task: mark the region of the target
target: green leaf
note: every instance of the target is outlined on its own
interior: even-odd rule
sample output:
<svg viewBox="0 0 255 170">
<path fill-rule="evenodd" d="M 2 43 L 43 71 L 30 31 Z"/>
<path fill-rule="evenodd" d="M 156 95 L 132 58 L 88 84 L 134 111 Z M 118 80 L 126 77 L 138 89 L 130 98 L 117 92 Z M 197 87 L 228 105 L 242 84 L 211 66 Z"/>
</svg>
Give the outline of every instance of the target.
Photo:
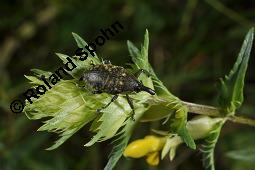
<svg viewBox="0 0 255 170">
<path fill-rule="evenodd" d="M 225 114 L 229 115 L 233 115 L 234 114 L 236 109 L 237 109 L 242 105 L 243 101 L 243 95 L 244 81 L 247 68 L 251 50 L 252 46 L 254 33 L 254 28 L 250 29 L 246 36 L 238 56 L 236 61 L 232 69 L 229 74 L 223 79 L 221 79 L 221 85 L 219 99 L 219 103 L 220 105 L 223 109 Z"/>
<path fill-rule="evenodd" d="M 76 42 L 78 47 L 81 48 L 83 48 L 87 45 L 89 44 L 77 34 L 76 33 L 72 33 L 73 36 Z M 97 58 L 98 60 L 98 57 L 96 53 L 95 52 L 95 56 L 93 56 L 89 53 L 88 52 L 88 57 L 93 58 Z"/>
<path fill-rule="evenodd" d="M 136 46 L 135 48 L 135 46 L 132 42 L 128 41 L 127 42 L 128 49 L 130 54 L 132 58 L 132 60 L 135 64 L 134 69 L 143 69 L 149 72 L 152 70 L 148 61 L 148 56 L 149 38 L 149 34 L 147 29 L 144 38 L 144 42 L 141 48 L 141 50 L 140 52 Z"/>
<path fill-rule="evenodd" d="M 84 48 L 87 44 L 83 38 L 82 38 L 77 34 L 73 32 L 72 33 L 72 34 L 76 42 L 78 47 L 80 48 Z"/>
<path fill-rule="evenodd" d="M 182 139 L 186 144 L 189 147 L 193 149 L 196 149 L 196 145 L 193 139 L 189 133 L 186 126 L 187 122 L 187 113 L 188 109 L 185 107 L 179 107 L 179 108 L 174 115 L 173 113 L 174 118 L 171 118 L 170 116 L 170 123 L 171 131 L 177 133 Z"/>
<path fill-rule="evenodd" d="M 95 52 L 95 56 L 93 56 L 89 53 L 88 52 L 88 56 L 86 60 L 84 61 L 79 60 L 79 57 L 75 56 L 71 57 L 72 60 L 77 67 L 72 73 L 69 73 L 75 78 L 79 78 L 83 72 L 87 70 L 90 67 L 91 63 L 98 64 L 100 64 L 101 63 L 99 58 Z M 72 33 L 73 36 L 75 40 L 77 45 L 80 48 L 84 48 L 87 44 L 88 46 L 87 42 L 78 35 L 76 33 Z M 66 62 L 66 57 L 68 57 L 68 56 L 63 54 L 57 53 L 56 53 L 60 59 L 64 62 Z"/>
<path fill-rule="evenodd" d="M 138 61 L 135 60 L 138 60 L 136 58 L 141 56 L 141 54 L 139 50 L 132 42 L 128 40 L 127 42 L 128 50 L 131 56 L 133 61 L 136 61 L 136 62 L 134 63 L 138 63 Z"/>
<path fill-rule="evenodd" d="M 42 76 L 40 75 L 43 75 L 47 77 L 51 76 L 52 74 L 52 72 L 40 70 L 38 69 L 31 69 L 31 70 L 34 74 L 35 76 L 40 77 Z"/>
<path fill-rule="evenodd" d="M 34 100 L 33 104 L 27 103 L 24 109 L 24 111 L 28 118 L 32 119 L 36 119 L 49 118 L 44 123 L 44 125 L 39 128 L 38 131 L 43 131 L 45 130 L 51 132 L 60 133 L 60 137 L 53 146 L 47 149 L 54 149 L 60 145 L 64 142 L 82 127 L 89 122 L 94 119 L 96 115 L 94 110 L 90 108 L 91 104 L 96 104 L 99 99 L 87 97 L 91 94 L 85 92 L 81 93 L 76 85 L 71 81 L 67 80 L 63 80 L 54 86 L 38 99 Z M 87 94 L 86 102 L 85 103 L 83 95 Z"/>
<path fill-rule="evenodd" d="M 38 99 L 34 99 L 31 105 L 27 100 L 24 111 L 29 119 L 44 119 L 43 125 L 37 130 L 58 133 L 60 137 L 50 149 L 54 149 L 58 147 L 62 144 L 85 125 L 92 122 L 91 129 L 95 133 L 91 140 L 85 146 L 91 146 L 96 142 L 100 142 L 114 137 L 120 135 L 114 148 L 109 161 L 105 169 L 112 169 L 121 156 L 127 144 L 135 125 L 144 114 L 154 106 L 159 105 L 164 105 L 165 113 L 168 108 L 169 114 L 173 113 L 171 129 L 177 132 L 192 149 L 195 145 L 193 140 L 188 133 L 186 129 L 187 115 L 187 109 L 178 98 L 171 94 L 163 84 L 157 77 L 148 61 L 148 52 L 149 38 L 148 31 L 146 31 L 143 45 L 140 52 L 131 42 L 128 43 L 130 53 L 134 62 L 134 63 L 132 72 L 142 68 L 146 70 L 152 75 L 148 78 L 146 75 L 141 75 L 140 80 L 147 86 L 153 89 L 156 85 L 156 91 L 158 95 L 153 96 L 145 92 L 129 95 L 133 100 L 136 116 L 135 114 L 136 123 L 127 119 L 132 112 L 132 110 L 124 97 L 120 95 L 119 98 L 108 107 L 102 111 L 100 116 L 96 111 L 96 110 L 109 102 L 112 96 L 108 94 L 104 94 L 96 95 L 84 89 L 80 89 L 76 84 L 77 80 L 85 69 L 89 69 L 91 60 L 96 64 L 100 63 L 99 57 L 93 57 L 89 56 L 87 60 L 81 62 L 77 56 L 71 57 L 72 62 L 78 67 L 68 73 L 75 79 L 69 80 L 61 80 Z M 77 35 L 73 34 L 76 41 L 79 47 L 83 47 L 87 43 Z M 41 80 L 34 76 L 29 76 L 28 79 L 35 85 L 42 84 Z M 68 56 L 64 54 L 57 53 L 58 57 L 66 64 Z M 42 73 L 47 74 L 49 77 L 50 72 L 45 72 L 41 70 L 34 70 L 37 76 Z M 157 116 L 157 111 L 153 113 Z"/>
<path fill-rule="evenodd" d="M 221 79 L 221 83 L 219 99 L 218 100 L 224 114 L 228 116 L 230 115 L 234 115 L 235 114 L 235 110 L 237 109 L 242 105 L 243 101 L 243 95 L 244 81 L 247 68 L 251 50 L 253 41 L 254 34 L 254 30 L 252 27 L 247 34 L 245 38 L 242 46 L 236 61 L 232 69 L 228 75 L 223 79 Z M 222 127 L 224 123 L 224 121 L 221 122 L 223 123 L 219 123 L 211 133 L 211 135 L 207 138 L 206 139 L 206 143 L 203 147 L 203 163 L 206 169 L 214 170 L 215 169 L 214 164 L 214 150 Z"/>
<path fill-rule="evenodd" d="M 113 143 L 115 144 L 110 155 L 110 159 L 109 159 L 107 164 L 104 169 L 105 170 L 112 170 L 115 166 L 118 161 L 121 157 L 125 149 L 132 134 L 134 128 L 137 122 L 135 122 L 130 119 L 129 120 L 125 126 L 120 133 L 118 137 Z M 135 118 L 137 120 L 141 119 L 140 118 L 143 114 L 144 113 L 143 110 L 139 109 L 136 113 Z"/>
<path fill-rule="evenodd" d="M 179 135 L 187 145 L 189 147 L 193 149 L 197 148 L 196 147 L 195 143 L 191 136 L 187 130 L 186 126 L 187 120 L 187 110 L 186 106 L 183 105 L 180 99 L 170 93 L 168 90 L 159 79 L 156 75 L 148 60 L 149 38 L 149 34 L 147 30 L 146 30 L 144 38 L 144 42 L 142 46 L 140 52 L 138 49 L 132 42 L 128 41 L 127 43 L 129 51 L 130 54 L 134 63 L 134 65 L 132 65 L 133 69 L 144 69 L 149 72 L 153 81 L 153 85 L 145 84 L 150 87 L 155 87 L 156 92 L 158 96 L 167 101 L 165 104 L 169 110 L 169 114 L 170 116 L 171 113 L 170 125 L 170 131 Z M 152 113 L 150 109 L 147 109 L 149 110 L 145 113 L 146 117 L 145 119 L 156 119 L 162 115 L 163 114 L 158 114 L 158 112 L 165 112 L 166 110 L 167 109 L 162 109 L 157 111 L 157 112 Z M 153 104 L 151 108 L 155 110 Z M 148 115 L 147 116 L 147 112 L 152 114 Z M 158 102 L 161 104 L 162 106 L 162 102 Z M 171 115 L 172 111 L 175 114 L 172 114 Z"/>
<path fill-rule="evenodd" d="M 206 170 L 215 170 L 214 161 L 214 153 L 215 147 L 217 142 L 223 125 L 224 125 L 224 121 L 220 121 L 222 122 L 217 123 L 214 128 L 210 133 L 205 139 L 205 143 L 202 145 L 202 149 L 201 150 L 203 154 L 203 165 Z"/>
<path fill-rule="evenodd" d="M 78 58 L 70 57 L 72 61 L 77 67 L 69 73 L 69 74 L 76 79 L 69 80 L 61 80 L 56 85 L 52 85 L 52 88 L 47 90 L 47 92 L 38 99 L 33 99 L 33 103 L 31 105 L 27 100 L 24 110 L 29 119 L 41 119 L 45 118 L 44 124 L 37 131 L 45 131 L 58 133 L 60 137 L 49 150 L 57 148 L 81 128 L 88 123 L 93 121 L 92 131 L 97 132 L 94 136 L 85 146 L 90 146 L 95 143 L 109 139 L 115 136 L 121 128 L 126 126 L 128 121 L 126 120 L 132 112 L 132 110 L 127 101 L 123 96 L 119 96 L 119 98 L 107 108 L 103 110 L 102 116 L 99 116 L 96 110 L 109 102 L 112 96 L 108 94 L 104 94 L 96 95 L 84 89 L 80 89 L 76 84 L 76 80 L 82 72 L 90 67 L 91 61 L 95 64 L 99 64 L 100 62 L 98 58 L 89 56 L 86 61 L 80 61 Z M 152 96 L 142 91 L 141 93 L 129 96 L 133 99 L 136 112 L 140 112 L 141 116 L 148 108 L 147 101 Z M 34 76 L 25 76 L 30 80 L 32 84 L 36 85 L 43 84 L 43 82 Z M 85 41 L 77 35 L 73 34 L 79 47 L 86 45 Z M 44 74 L 49 77 L 51 73 L 36 69 L 33 70 L 37 77 L 40 74 Z M 66 64 L 68 55 L 57 53 L 57 56 Z M 150 79 L 146 82 L 152 85 L 152 81 Z"/>
<path fill-rule="evenodd" d="M 30 83 L 35 85 L 39 85 L 43 84 L 43 81 L 37 78 L 38 77 L 30 76 L 26 76 L 25 74 L 25 79 L 26 77 L 29 81 L 30 79 Z"/>
<path fill-rule="evenodd" d="M 130 115 L 132 110 L 124 97 L 118 97 L 117 104 L 113 104 L 113 103 L 107 108 L 103 110 L 102 111 L 102 115 L 98 122 L 102 122 L 101 123 L 97 129 L 98 129 L 97 133 L 96 134 L 85 146 L 90 146 L 94 144 L 95 142 L 99 141 L 103 141 L 113 137 L 121 127 L 125 125 L 128 122 L 125 122 L 126 119 L 128 115 Z M 104 102 L 103 105 L 107 104 L 110 100 L 110 97 L 109 98 L 109 100 Z M 106 95 L 108 96 L 111 96 L 110 95 Z"/>
<path fill-rule="evenodd" d="M 255 161 L 255 148 L 247 148 L 249 149 L 236 150 L 230 151 L 226 154 L 227 156 L 227 157 L 238 160 L 245 161 Z"/>
<path fill-rule="evenodd" d="M 166 134 L 163 136 L 167 136 L 166 142 L 162 150 L 161 155 L 161 159 L 165 159 L 163 158 L 168 154 L 169 154 L 170 160 L 171 162 L 174 159 L 176 152 L 177 147 L 183 142 L 179 136 L 171 134 Z M 163 133 L 162 131 L 161 133 Z"/>
<path fill-rule="evenodd" d="M 124 132 L 119 138 L 115 139 L 117 140 L 113 143 L 115 143 L 115 146 L 113 148 L 106 166 L 105 165 L 104 170 L 112 170 L 116 165 L 118 161 L 121 157 L 127 145 L 131 135 L 126 133 L 128 133 L 128 130 L 125 134 Z"/>
<path fill-rule="evenodd" d="M 90 62 L 93 61 L 94 63 L 98 63 L 96 59 L 97 58 L 92 58 L 88 57 L 88 59 L 84 61 L 80 61 L 78 58 L 72 57 L 69 56 L 64 54 L 58 53 L 55 54 L 63 61 L 63 65 L 64 64 L 68 62 L 67 58 L 69 57 L 72 61 L 77 67 L 71 71 L 66 70 L 65 67 L 65 65 L 60 66 L 65 69 L 73 78 L 79 79 L 80 78 L 82 73 L 90 67 Z"/>
</svg>

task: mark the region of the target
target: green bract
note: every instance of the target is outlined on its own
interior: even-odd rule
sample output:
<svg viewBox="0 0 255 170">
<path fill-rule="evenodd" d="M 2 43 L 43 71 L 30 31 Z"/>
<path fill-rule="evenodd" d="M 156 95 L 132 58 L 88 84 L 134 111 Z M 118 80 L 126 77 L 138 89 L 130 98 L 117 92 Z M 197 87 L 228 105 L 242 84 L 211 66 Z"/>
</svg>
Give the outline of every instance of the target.
<svg viewBox="0 0 255 170">
<path fill-rule="evenodd" d="M 247 68 L 251 50 L 252 46 L 254 30 L 254 28 L 250 29 L 246 36 L 238 56 L 236 61 L 232 69 L 229 74 L 224 77 L 224 79 L 221 79 L 221 86 L 219 98 L 219 103 L 221 107 L 223 110 L 224 114 L 230 115 L 234 115 L 235 114 L 235 110 L 239 108 L 242 105 L 243 101 L 243 95 L 244 81 Z"/>
<path fill-rule="evenodd" d="M 85 146 L 90 146 L 97 142 L 103 141 L 112 138 L 116 136 L 115 145 L 111 154 L 111 157 L 105 169 L 112 169 L 122 154 L 127 144 L 135 125 L 144 114 L 145 116 L 144 120 L 148 121 L 161 119 L 167 116 L 171 116 L 170 127 L 171 133 L 178 133 L 190 148 L 195 148 L 195 144 L 193 140 L 186 129 L 187 115 L 187 109 L 178 98 L 172 95 L 157 77 L 148 61 L 148 53 L 149 39 L 148 30 L 146 32 L 141 51 L 136 48 L 129 40 L 128 43 L 128 48 L 134 64 L 131 65 L 133 72 L 141 68 L 146 70 L 152 75 L 149 77 L 142 75 L 140 79 L 145 85 L 156 90 L 157 95 L 153 96 L 144 92 L 130 95 L 134 99 L 136 115 L 135 114 L 136 123 L 128 118 L 131 113 L 131 109 L 125 98 L 120 96 L 117 101 L 113 103 L 101 113 L 97 113 L 95 110 L 108 103 L 111 98 L 110 94 L 104 94 L 96 95 L 89 92 L 76 86 L 76 83 L 83 71 L 89 69 L 91 60 L 96 64 L 101 63 L 100 59 L 96 56 L 88 56 L 88 60 L 82 61 L 78 60 L 75 56 L 72 59 L 77 68 L 68 73 L 74 78 L 69 80 L 62 80 L 38 99 L 34 100 L 32 104 L 26 101 L 26 106 L 24 110 L 29 119 L 40 119 L 44 118 L 48 119 L 44 123 L 38 130 L 58 133 L 60 137 L 53 146 L 49 147 L 48 150 L 54 149 L 62 144 L 76 132 L 88 123 L 92 122 L 90 130 L 95 133 L 91 140 L 86 143 Z M 35 76 L 26 76 L 32 85 L 39 85 L 43 83 L 39 78 L 42 74 L 46 76 L 50 74 L 50 72 L 34 69 Z M 80 37 L 73 32 L 74 39 L 76 40 L 78 47 L 84 47 L 87 43 Z M 67 55 L 57 53 L 57 56 L 65 63 Z"/>
<path fill-rule="evenodd" d="M 254 33 L 254 28 L 250 29 L 245 38 L 237 59 L 232 69 L 229 74 L 223 79 L 221 79 L 221 85 L 219 97 L 219 100 L 218 100 L 222 110 L 222 115 L 226 116 L 230 116 L 234 115 L 236 110 L 242 105 L 243 101 L 243 95 L 244 81 L 247 68 L 251 50 L 252 46 Z M 206 169 L 211 170 L 215 170 L 214 163 L 214 150 L 220 134 L 222 128 L 226 120 L 226 119 L 218 123 L 211 132 L 211 133 L 205 140 L 202 151 L 203 151 L 203 164 Z"/>
</svg>

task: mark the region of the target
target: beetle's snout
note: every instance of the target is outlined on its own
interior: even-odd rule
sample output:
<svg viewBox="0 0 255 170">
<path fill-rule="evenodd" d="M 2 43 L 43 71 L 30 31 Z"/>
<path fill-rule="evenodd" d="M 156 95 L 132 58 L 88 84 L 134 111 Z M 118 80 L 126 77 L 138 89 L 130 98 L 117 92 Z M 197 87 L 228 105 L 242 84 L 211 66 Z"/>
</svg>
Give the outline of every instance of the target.
<svg viewBox="0 0 255 170">
<path fill-rule="evenodd" d="M 155 95 L 156 94 L 155 91 L 148 87 L 144 86 L 142 86 L 142 91 L 145 91 L 152 95 Z"/>
</svg>

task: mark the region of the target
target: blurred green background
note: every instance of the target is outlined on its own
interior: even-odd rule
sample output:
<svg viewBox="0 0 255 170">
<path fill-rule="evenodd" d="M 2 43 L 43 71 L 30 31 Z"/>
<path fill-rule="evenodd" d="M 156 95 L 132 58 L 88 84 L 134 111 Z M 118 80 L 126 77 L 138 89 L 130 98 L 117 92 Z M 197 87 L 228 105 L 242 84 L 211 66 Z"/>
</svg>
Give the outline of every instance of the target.
<svg viewBox="0 0 255 170">
<path fill-rule="evenodd" d="M 49 1 L 23 0 L 1 0 L 0 5 L 0 137 L 0 170 L 94 170 L 103 169 L 112 147 L 110 141 L 97 144 L 89 148 L 82 147 L 91 137 L 86 126 L 55 151 L 43 150 L 53 143 L 58 135 L 35 131 L 43 124 L 39 121 L 29 121 L 24 114 L 13 114 L 9 108 L 10 102 L 25 91 L 30 86 L 24 76 L 31 74 L 29 69 L 36 68 L 53 71 L 63 64 L 56 56 L 55 52 L 73 55 L 77 47 L 73 38 L 71 32 L 77 33 L 87 41 L 93 41 L 101 28 L 107 28 L 117 20 L 124 26 L 124 30 L 109 41 L 102 47 L 98 49 L 97 54 L 102 58 L 111 60 L 113 64 L 125 66 L 130 60 L 126 44 L 127 39 L 139 46 L 142 42 L 146 27 L 150 34 L 150 61 L 156 72 L 171 92 L 186 101 L 204 104 L 216 105 L 217 91 L 217 83 L 220 77 L 228 73 L 232 66 L 240 49 L 244 37 L 249 28 L 255 25 L 255 0 L 249 0 L 206 0 L 202 1 L 194 0 L 174 0 L 158 1 L 146 0 L 138 1 L 132 0 L 124 1 L 110 0 L 106 1 L 94 0 L 85 1 L 81 0 L 68 0 L 64 1 L 56 0 Z M 230 151 L 238 149 L 254 149 L 255 132 L 253 128 L 243 125 L 228 123 L 223 128 L 216 150 L 216 169 L 237 170 L 254 170 L 255 158 L 248 161 L 230 159 L 226 154 Z M 200 151 L 192 151 L 184 146 L 178 149 L 176 159 L 170 163 L 168 159 L 161 161 L 159 166 L 153 168 L 148 166 L 143 159 L 122 159 L 115 169 L 145 169 L 198 170 L 203 169 L 201 161 L 202 157 Z M 255 114 L 255 73 L 254 47 L 248 69 L 245 90 L 245 105 L 238 111 L 253 118 Z M 150 133 L 150 128 L 159 126 L 156 122 L 143 124 L 136 128 L 133 138 L 141 138 Z"/>
</svg>

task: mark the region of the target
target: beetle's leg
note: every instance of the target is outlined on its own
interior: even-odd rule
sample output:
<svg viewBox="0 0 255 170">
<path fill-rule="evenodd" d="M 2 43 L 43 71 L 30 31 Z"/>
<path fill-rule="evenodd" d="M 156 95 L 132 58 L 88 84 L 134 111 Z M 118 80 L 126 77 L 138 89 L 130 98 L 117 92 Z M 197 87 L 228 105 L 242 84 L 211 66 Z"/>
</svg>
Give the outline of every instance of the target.
<svg viewBox="0 0 255 170">
<path fill-rule="evenodd" d="M 83 89 L 87 86 L 83 85 L 82 86 L 77 83 L 73 82 L 70 83 L 74 84 L 77 88 L 82 89 Z"/>
<path fill-rule="evenodd" d="M 83 89 L 87 86 L 83 85 L 85 86 L 81 86 L 77 84 L 76 83 L 76 87 L 78 87 L 79 89 Z"/>
<path fill-rule="evenodd" d="M 106 108 L 113 102 L 118 98 L 118 95 L 114 95 L 109 103 L 101 108 L 102 109 L 97 109 L 97 112 L 100 112 L 101 110 Z"/>
<path fill-rule="evenodd" d="M 135 115 L 134 106 L 132 100 L 128 95 L 129 94 L 126 94 L 126 98 L 128 102 L 128 103 L 132 110 L 131 118 L 134 122 L 135 121 L 134 116 Z"/>
<path fill-rule="evenodd" d="M 92 93 L 95 94 L 99 94 L 103 93 L 101 89 L 99 84 L 96 84 L 95 87 L 96 88 L 92 90 Z"/>
<path fill-rule="evenodd" d="M 135 74 L 134 72 L 134 75 L 137 79 L 141 74 L 142 73 L 143 73 L 149 77 L 150 76 L 152 75 L 147 71 L 143 69 L 139 69 Z"/>
<path fill-rule="evenodd" d="M 103 92 L 100 90 L 95 90 L 91 93 L 96 94 L 101 94 Z"/>
<path fill-rule="evenodd" d="M 110 60 L 103 60 L 103 64 L 111 64 Z"/>
</svg>

